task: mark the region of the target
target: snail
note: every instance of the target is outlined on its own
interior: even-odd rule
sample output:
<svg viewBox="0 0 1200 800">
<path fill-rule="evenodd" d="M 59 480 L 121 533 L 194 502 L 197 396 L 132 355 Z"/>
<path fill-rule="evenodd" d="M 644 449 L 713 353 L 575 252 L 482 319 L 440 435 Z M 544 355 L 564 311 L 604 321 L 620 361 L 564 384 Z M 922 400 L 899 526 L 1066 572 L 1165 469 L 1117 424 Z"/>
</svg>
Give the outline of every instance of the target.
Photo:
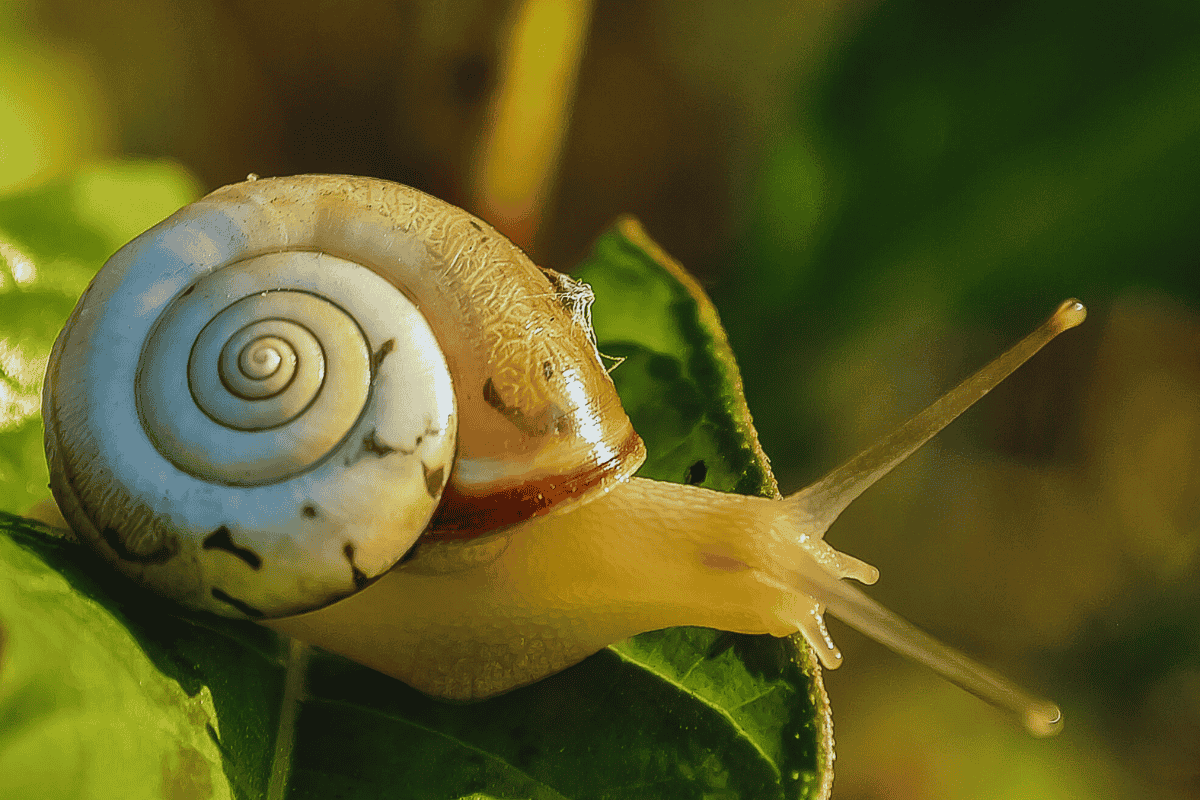
<svg viewBox="0 0 1200 800">
<path fill-rule="evenodd" d="M 476 700 L 536 681 L 635 633 L 685 624 L 780 637 L 800 633 L 828 668 L 842 659 L 823 625 L 826 611 L 1020 717 L 1035 734 L 1053 732 L 1059 711 L 927 636 L 842 580 L 874 583 L 878 570 L 825 544 L 824 532 L 849 503 L 1061 331 L 1083 321 L 1083 305 L 1069 300 L 1034 333 L 895 432 L 808 488 L 784 498 L 749 497 L 634 477 L 646 450 L 621 406 L 590 327 L 590 288 L 534 263 L 483 220 L 416 190 L 376 179 L 313 175 L 246 181 L 219 189 L 174 214 L 115 253 L 85 291 L 53 347 L 44 385 L 45 442 L 53 495 L 70 526 L 106 561 L 148 588 L 193 608 L 253 620 L 381 671 L 435 697 Z"/>
</svg>

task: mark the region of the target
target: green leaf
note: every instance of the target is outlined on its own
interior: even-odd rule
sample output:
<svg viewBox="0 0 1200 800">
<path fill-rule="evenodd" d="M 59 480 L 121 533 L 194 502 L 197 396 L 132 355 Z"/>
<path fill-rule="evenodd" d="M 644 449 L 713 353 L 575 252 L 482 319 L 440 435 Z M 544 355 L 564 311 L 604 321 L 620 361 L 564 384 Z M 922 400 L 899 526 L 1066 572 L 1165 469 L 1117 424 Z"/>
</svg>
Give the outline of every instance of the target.
<svg viewBox="0 0 1200 800">
<path fill-rule="evenodd" d="M 645 477 L 755 495 L 774 496 L 779 492 L 745 404 L 739 371 L 713 305 L 693 278 L 652 241 L 633 218 L 623 218 L 597 242 L 592 256 L 581 265 L 577 275 L 591 285 L 598 298 L 593 310 L 593 323 L 602 353 L 624 360 L 611 373 L 634 426 L 647 443 L 648 459 L 639 474 Z"/>
<path fill-rule="evenodd" d="M 126 160 L 99 164 L 27 193 L 0 198 L 0 509 L 22 514 L 36 501 L 49 497 L 40 418 L 41 381 L 52 344 L 80 294 L 106 259 L 120 246 L 197 196 L 196 182 L 179 166 L 169 162 Z"/>
<path fill-rule="evenodd" d="M 143 630 L 153 611 L 136 609 L 137 624 L 117 610 L 120 603 L 94 583 L 78 546 L 55 539 L 15 517 L 2 515 L 6 536 L 0 536 L 0 725 L 0 797 L 77 798 L 136 797 L 232 797 L 218 742 L 223 728 L 232 722 L 221 719 L 209 686 L 185 679 L 163 661 L 180 658 L 186 651 L 187 633 L 171 635 L 179 646 L 152 659 L 150 649 L 156 641 Z"/>
<path fill-rule="evenodd" d="M 121 741 L 147 754 L 124 767 L 140 776 L 138 796 L 485 798 L 810 798 L 827 794 L 832 756 L 827 703 L 816 666 L 798 641 L 689 628 L 649 633 L 615 645 L 561 674 L 485 702 L 463 705 L 431 699 L 390 678 L 335 656 L 283 644 L 264 628 L 180 612 L 105 570 L 94 570 L 86 549 L 11 518 L 1 520 L 0 576 L 20 587 L 54 578 L 60 610 L 0 593 L 0 622 L 31 677 L 16 685 L 0 655 L 0 709 L 21 725 L 0 724 L 0 767 L 18 745 L 33 758 L 54 759 L 49 743 L 31 736 L 30 714 L 9 704 L 23 692 L 67 733 L 75 723 L 71 708 L 50 687 L 70 685 L 76 669 L 98 672 L 78 702 L 131 733 L 117 742 L 80 743 L 84 755 L 108 753 Z M 613 373 L 635 425 L 651 452 L 642 474 L 666 480 L 699 482 L 712 488 L 772 495 L 777 491 L 742 398 L 738 372 L 712 306 L 691 279 L 644 235 L 632 220 L 624 220 L 600 239 L 581 272 L 596 288 L 595 323 L 602 352 L 625 359 Z M 186 742 L 190 768 L 209 777 L 191 795 L 174 794 L 163 760 L 181 751 Z M 131 796 L 125 784 L 87 774 L 72 785 L 78 794 L 100 798 Z M 127 681 L 133 697 L 119 702 L 97 684 L 109 671 L 141 677 Z M 0 798 L 15 790 L 13 771 L 0 769 Z M 86 624 L 89 647 L 76 647 Z M 44 642 L 30 631 L 53 631 Z"/>
</svg>

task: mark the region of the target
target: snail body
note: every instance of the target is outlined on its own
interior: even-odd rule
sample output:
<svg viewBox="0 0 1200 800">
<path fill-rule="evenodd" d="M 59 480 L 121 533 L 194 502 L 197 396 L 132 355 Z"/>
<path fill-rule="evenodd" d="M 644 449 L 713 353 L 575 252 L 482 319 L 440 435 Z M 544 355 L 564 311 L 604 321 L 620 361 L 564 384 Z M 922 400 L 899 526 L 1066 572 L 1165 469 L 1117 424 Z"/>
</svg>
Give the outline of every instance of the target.
<svg viewBox="0 0 1200 800">
<path fill-rule="evenodd" d="M 802 634 L 828 667 L 841 661 L 822 624 L 825 609 L 991 700 L 1020 712 L 1031 729 L 1050 732 L 1058 712 L 917 631 L 841 580 L 875 581 L 877 570 L 826 545 L 823 535 L 843 507 L 1059 332 L 1082 320 L 1082 306 L 1070 300 L 1035 333 L 898 431 L 809 488 L 784 499 L 753 498 L 633 478 L 645 455 L 595 347 L 587 286 L 536 265 L 483 221 L 417 191 L 384 181 L 334 176 L 252 180 L 224 188 L 186 207 L 115 254 L 82 297 L 55 345 L 47 371 L 43 406 L 52 491 L 66 520 L 107 562 L 163 595 L 225 616 L 246 617 L 348 656 L 436 696 L 481 698 L 538 680 L 632 634 L 677 625 L 700 625 L 747 633 Z"/>
</svg>

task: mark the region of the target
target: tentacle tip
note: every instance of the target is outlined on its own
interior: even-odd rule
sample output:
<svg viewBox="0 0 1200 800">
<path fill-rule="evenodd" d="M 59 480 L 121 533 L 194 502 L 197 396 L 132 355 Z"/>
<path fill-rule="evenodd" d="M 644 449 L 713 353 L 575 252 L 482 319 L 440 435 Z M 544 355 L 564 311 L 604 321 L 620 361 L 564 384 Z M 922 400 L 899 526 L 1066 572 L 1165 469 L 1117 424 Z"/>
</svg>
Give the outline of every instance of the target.
<svg viewBox="0 0 1200 800">
<path fill-rule="evenodd" d="M 843 656 L 833 641 L 825 627 L 823 618 L 818 607 L 812 613 L 792 622 L 794 627 L 817 657 L 824 669 L 835 670 L 840 667 L 843 661 Z"/>
<path fill-rule="evenodd" d="M 829 548 L 830 552 L 836 556 L 836 574 L 841 578 L 849 578 L 865 585 L 872 585 L 878 581 L 880 574 L 878 568 L 864 561 Z"/>
<path fill-rule="evenodd" d="M 1023 721 L 1026 728 L 1032 735 L 1039 737 L 1047 737 L 1056 735 L 1062 730 L 1063 724 L 1062 713 L 1058 706 L 1052 703 L 1038 703 L 1028 708 L 1023 715 Z"/>
<path fill-rule="evenodd" d="M 831 650 L 827 650 L 820 648 L 815 648 L 822 667 L 828 670 L 836 670 L 841 667 L 844 661 L 842 654 L 835 648 Z"/>
<path fill-rule="evenodd" d="M 1087 315 L 1087 308 L 1077 299 L 1072 298 L 1065 301 L 1058 307 L 1052 318 L 1056 329 L 1060 332 L 1077 326 L 1085 320 Z"/>
</svg>

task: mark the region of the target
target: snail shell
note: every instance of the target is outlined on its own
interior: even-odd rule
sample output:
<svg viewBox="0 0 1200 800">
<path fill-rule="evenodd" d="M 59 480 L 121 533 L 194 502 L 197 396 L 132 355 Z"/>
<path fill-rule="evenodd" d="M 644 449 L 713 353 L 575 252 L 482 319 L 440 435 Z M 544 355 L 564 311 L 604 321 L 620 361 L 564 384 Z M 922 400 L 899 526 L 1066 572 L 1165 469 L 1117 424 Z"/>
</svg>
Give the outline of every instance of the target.
<svg viewBox="0 0 1200 800">
<path fill-rule="evenodd" d="M 590 289 L 538 266 L 481 220 L 421 192 L 386 181 L 336 176 L 301 176 L 228 185 L 180 211 L 115 253 L 89 287 L 57 340 L 49 362 L 43 404 L 52 490 L 67 520 L 118 568 L 165 595 L 226 616 L 277 617 L 323 606 L 364 586 L 402 558 L 422 534 L 444 540 L 480 535 L 606 490 L 635 472 L 645 456 L 595 348 L 589 320 Z"/>
</svg>

